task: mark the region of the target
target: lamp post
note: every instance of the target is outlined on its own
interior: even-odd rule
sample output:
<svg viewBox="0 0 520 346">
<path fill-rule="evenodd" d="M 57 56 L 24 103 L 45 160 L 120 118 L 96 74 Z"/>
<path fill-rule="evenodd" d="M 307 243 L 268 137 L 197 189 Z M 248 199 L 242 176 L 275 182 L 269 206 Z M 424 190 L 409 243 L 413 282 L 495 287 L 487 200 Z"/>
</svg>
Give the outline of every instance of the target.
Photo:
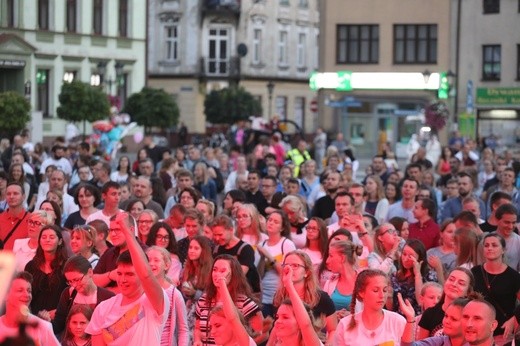
<svg viewBox="0 0 520 346">
<path fill-rule="evenodd" d="M 266 86 L 267 87 L 268 95 L 268 99 L 269 103 L 268 108 L 269 106 L 268 113 L 268 119 L 270 122 L 272 115 L 272 101 L 273 93 L 275 85 L 272 81 L 269 81 Z"/>
<path fill-rule="evenodd" d="M 100 76 L 100 84 L 105 84 L 106 82 L 107 89 L 106 91 L 108 95 L 112 95 L 112 85 L 115 84 L 116 86 L 116 94 L 117 92 L 117 88 L 121 83 L 121 79 L 123 72 L 124 64 L 120 62 L 116 62 L 114 66 L 116 74 L 114 79 L 105 79 L 105 74 L 107 71 L 106 67 L 108 63 L 104 61 L 100 61 L 97 65 L 97 70 Z"/>
</svg>

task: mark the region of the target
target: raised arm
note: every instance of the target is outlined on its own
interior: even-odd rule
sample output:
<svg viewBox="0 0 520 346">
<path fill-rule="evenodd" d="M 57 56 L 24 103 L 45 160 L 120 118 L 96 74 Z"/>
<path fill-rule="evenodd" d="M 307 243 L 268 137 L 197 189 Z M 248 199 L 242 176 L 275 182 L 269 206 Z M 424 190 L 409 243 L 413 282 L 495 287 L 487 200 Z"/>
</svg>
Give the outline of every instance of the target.
<svg viewBox="0 0 520 346">
<path fill-rule="evenodd" d="M 300 330 L 302 334 L 302 339 L 305 340 L 305 346 L 317 346 L 322 344 L 315 330 L 311 320 L 306 310 L 303 302 L 299 296 L 296 290 L 292 281 L 292 269 L 289 267 L 284 267 L 283 270 L 283 275 L 282 280 L 283 284 L 287 291 L 292 304 L 293 310 Z"/>
<path fill-rule="evenodd" d="M 164 311 L 164 295 L 163 290 L 155 276 L 153 274 L 149 265 L 148 260 L 144 252 L 134 236 L 134 219 L 126 213 L 121 213 L 116 216 L 115 222 L 120 226 L 121 230 L 124 234 L 128 249 L 130 253 L 135 271 L 141 282 L 145 293 L 147 297 L 157 313 L 157 314 L 162 315 Z"/>
<path fill-rule="evenodd" d="M 415 328 L 414 329 L 415 323 L 415 312 L 413 307 L 408 300 L 403 300 L 401 293 L 398 293 L 397 296 L 399 304 L 400 309 L 403 313 L 406 319 L 406 324 L 403 333 L 401 342 L 405 343 L 413 343 L 415 340 L 414 334 Z"/>
<path fill-rule="evenodd" d="M 249 335 L 246 330 L 241 321 L 236 307 L 233 302 L 227 287 L 226 277 L 222 276 L 218 281 L 218 285 L 217 288 L 223 303 L 223 307 L 224 313 L 226 317 L 230 322 L 232 326 L 234 335 L 238 345 L 249 345 Z"/>
</svg>

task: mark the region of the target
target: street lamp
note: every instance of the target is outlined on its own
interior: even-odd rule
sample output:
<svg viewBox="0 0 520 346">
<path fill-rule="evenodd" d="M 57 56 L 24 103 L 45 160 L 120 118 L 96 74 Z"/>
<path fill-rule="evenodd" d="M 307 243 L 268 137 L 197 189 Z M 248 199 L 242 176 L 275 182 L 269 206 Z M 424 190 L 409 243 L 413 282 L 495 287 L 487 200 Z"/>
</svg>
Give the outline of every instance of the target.
<svg viewBox="0 0 520 346">
<path fill-rule="evenodd" d="M 121 79 L 123 72 L 124 64 L 120 62 L 116 62 L 114 66 L 116 74 L 114 79 L 105 79 L 105 73 L 107 72 L 106 65 L 107 67 L 107 62 L 103 61 L 99 61 L 97 65 L 97 70 L 99 74 L 100 78 L 100 84 L 106 84 L 107 86 L 107 94 L 112 95 L 112 85 L 114 84 L 118 87 L 121 83 Z"/>
<path fill-rule="evenodd" d="M 24 95 L 27 100 L 30 100 L 31 96 L 31 81 L 29 80 L 27 80 L 24 85 Z"/>
<path fill-rule="evenodd" d="M 269 81 L 266 86 L 267 87 L 268 95 L 269 106 L 268 113 L 268 119 L 271 120 L 272 112 L 272 102 L 273 92 L 275 85 L 272 81 Z"/>
</svg>

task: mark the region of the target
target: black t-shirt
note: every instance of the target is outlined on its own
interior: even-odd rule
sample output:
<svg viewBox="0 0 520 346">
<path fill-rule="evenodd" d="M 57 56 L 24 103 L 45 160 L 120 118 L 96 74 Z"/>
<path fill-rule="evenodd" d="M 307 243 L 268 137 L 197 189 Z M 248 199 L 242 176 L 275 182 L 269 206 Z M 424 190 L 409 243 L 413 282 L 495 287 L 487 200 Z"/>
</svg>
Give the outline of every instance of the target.
<svg viewBox="0 0 520 346">
<path fill-rule="evenodd" d="M 443 299 L 434 306 L 425 310 L 420 320 L 419 325 L 422 328 L 429 331 L 429 337 L 435 336 L 439 336 L 444 335 L 442 322 L 445 315 L 444 311 L 442 310 L 442 306 L 444 302 Z"/>
<path fill-rule="evenodd" d="M 326 317 L 327 317 L 335 313 L 336 311 L 334 304 L 332 300 L 329 295 L 325 292 L 320 290 L 319 292 L 320 296 L 320 299 L 318 303 L 312 310 L 314 316 L 317 320 L 322 314 Z"/>
<path fill-rule="evenodd" d="M 216 246 L 213 252 L 214 257 L 223 254 L 228 254 L 236 257 L 239 263 L 243 266 L 248 266 L 248 272 L 246 273 L 246 277 L 251 287 L 252 291 L 256 293 L 261 292 L 260 285 L 260 277 L 257 269 L 254 263 L 255 257 L 253 248 L 249 244 L 245 243 L 240 239 L 237 244 L 231 248 L 227 249 L 222 246 Z"/>
<path fill-rule="evenodd" d="M 491 233 L 496 231 L 497 230 L 497 226 L 492 225 L 486 220 L 484 223 L 479 225 L 479 228 L 484 232 Z"/>
<path fill-rule="evenodd" d="M 475 279 L 475 283 L 474 290 L 484 295 L 484 298 L 496 308 L 496 318 L 498 322 L 498 326 L 494 334 L 499 335 L 503 334 L 503 330 L 501 327 L 507 320 L 513 316 L 516 302 L 517 293 L 520 289 L 520 274 L 512 268 L 508 266 L 505 271 L 497 275 L 486 272 L 481 264 L 471 269 Z"/>
<path fill-rule="evenodd" d="M 375 213 L 377 206 L 379 202 L 380 201 L 367 201 L 365 207 L 365 212 L 371 215 L 375 215 Z"/>
<path fill-rule="evenodd" d="M 82 218 L 80 212 L 78 211 L 69 215 L 65 222 L 64 227 L 65 228 L 71 230 L 76 226 L 79 225 L 85 225 L 86 221 L 86 220 Z"/>
</svg>

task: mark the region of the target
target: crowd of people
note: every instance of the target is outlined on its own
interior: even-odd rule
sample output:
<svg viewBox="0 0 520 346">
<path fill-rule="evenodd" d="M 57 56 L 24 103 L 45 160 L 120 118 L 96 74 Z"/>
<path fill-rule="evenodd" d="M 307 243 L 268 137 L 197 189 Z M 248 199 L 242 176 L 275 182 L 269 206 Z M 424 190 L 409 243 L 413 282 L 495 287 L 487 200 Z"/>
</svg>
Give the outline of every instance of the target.
<svg viewBox="0 0 520 346">
<path fill-rule="evenodd" d="M 478 149 L 474 141 L 459 139 L 442 148 L 418 146 L 408 162 L 398 162 L 389 143 L 363 168 L 341 134 L 324 150 L 320 130 L 312 146 L 302 138 L 291 149 L 277 133 L 252 145 L 232 146 L 228 153 L 219 148 L 190 145 L 174 149 L 159 146 L 147 135 L 134 163 L 123 154 L 115 165 L 91 154 L 88 142 L 72 146 L 56 140 L 48 157 L 29 142 L 27 132 L 13 137 L 13 144 L 3 148 L 0 178 L 0 238 L 2 250 L 14 253 L 17 270 L 0 315 L 0 345 L 22 334 L 41 345 L 400 345 L 501 345 L 512 341 L 520 321 L 520 308 L 515 308 L 520 294 L 520 239 L 517 226 L 520 207 L 520 164 L 509 152 L 495 153 L 490 148 Z"/>
</svg>

